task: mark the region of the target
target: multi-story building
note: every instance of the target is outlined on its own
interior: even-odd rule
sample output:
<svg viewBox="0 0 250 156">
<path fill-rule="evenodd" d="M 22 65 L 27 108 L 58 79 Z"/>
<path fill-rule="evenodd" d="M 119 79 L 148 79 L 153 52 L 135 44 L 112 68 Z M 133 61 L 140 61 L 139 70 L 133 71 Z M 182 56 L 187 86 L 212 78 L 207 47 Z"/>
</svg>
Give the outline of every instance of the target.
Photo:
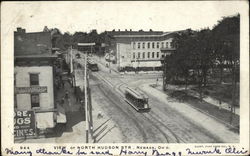
<svg viewBox="0 0 250 156">
<path fill-rule="evenodd" d="M 118 31 L 112 30 L 114 31 L 108 31 L 107 34 L 111 39 L 109 51 L 114 54 L 116 58 L 116 62 L 119 70 L 123 70 L 127 67 L 136 69 L 147 70 L 160 70 L 162 66 L 162 61 L 166 54 L 166 52 L 175 50 L 172 43 L 174 36 L 176 32 L 172 32 L 152 31 L 153 30 L 147 31 L 142 30 L 138 31 L 131 31 L 133 30 L 127 31 L 128 30 L 122 31 Z"/>
<path fill-rule="evenodd" d="M 14 85 L 15 89 L 14 96 L 14 104 L 15 110 L 22 111 L 35 111 L 35 116 L 36 128 L 41 129 L 53 128 L 56 123 L 57 112 L 56 114 L 56 106 L 54 98 L 54 68 L 53 63 L 58 56 L 52 55 L 51 48 L 51 36 L 49 32 L 44 32 L 26 33 L 24 29 L 18 28 L 16 32 L 14 32 Z"/>
</svg>

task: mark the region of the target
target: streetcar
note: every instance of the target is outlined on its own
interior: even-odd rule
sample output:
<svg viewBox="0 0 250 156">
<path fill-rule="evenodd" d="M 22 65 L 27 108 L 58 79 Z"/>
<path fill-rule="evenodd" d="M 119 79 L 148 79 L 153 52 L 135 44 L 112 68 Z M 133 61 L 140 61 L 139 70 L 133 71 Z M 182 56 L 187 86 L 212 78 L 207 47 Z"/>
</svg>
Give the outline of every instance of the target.
<svg viewBox="0 0 250 156">
<path fill-rule="evenodd" d="M 148 97 L 144 94 L 138 89 L 130 88 L 132 87 L 127 87 L 125 91 L 125 101 L 133 107 L 136 111 L 141 112 L 146 112 L 150 111 L 150 108 L 148 102 Z"/>
<path fill-rule="evenodd" d="M 93 62 L 92 60 L 88 60 L 88 68 L 92 71 L 99 71 L 99 69 L 97 63 Z"/>
</svg>

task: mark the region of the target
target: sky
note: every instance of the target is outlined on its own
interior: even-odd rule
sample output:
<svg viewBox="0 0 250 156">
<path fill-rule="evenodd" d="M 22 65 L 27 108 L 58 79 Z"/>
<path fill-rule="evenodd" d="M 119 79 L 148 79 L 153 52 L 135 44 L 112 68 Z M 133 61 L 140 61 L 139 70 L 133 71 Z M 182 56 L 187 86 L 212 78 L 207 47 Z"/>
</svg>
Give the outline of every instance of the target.
<svg viewBox="0 0 250 156">
<path fill-rule="evenodd" d="M 2 3 L 1 10 L 2 8 L 2 20 L 4 20 L 10 31 L 14 30 L 18 27 L 22 27 L 26 29 L 26 32 L 37 32 L 43 30 L 44 26 L 48 26 L 48 28 L 58 28 L 63 32 L 68 32 L 72 33 L 79 31 L 89 32 L 93 29 L 97 29 L 98 33 L 108 30 L 119 29 L 121 30 L 130 29 L 137 31 L 141 29 L 148 31 L 149 29 L 166 32 L 171 31 L 182 30 L 190 28 L 194 30 L 198 30 L 202 28 L 212 28 L 224 16 L 229 16 L 239 14 L 241 7 L 249 4 L 245 1 L 198 1 L 193 2 L 191 1 L 181 1 L 183 2 L 175 1 L 158 1 L 154 2 L 150 1 L 139 1 L 135 2 L 129 1 L 122 1 L 118 2 L 110 1 L 103 2 L 99 1 L 80 2 L 76 1 L 72 2 L 60 1 L 62 2 L 8 2 Z"/>
</svg>

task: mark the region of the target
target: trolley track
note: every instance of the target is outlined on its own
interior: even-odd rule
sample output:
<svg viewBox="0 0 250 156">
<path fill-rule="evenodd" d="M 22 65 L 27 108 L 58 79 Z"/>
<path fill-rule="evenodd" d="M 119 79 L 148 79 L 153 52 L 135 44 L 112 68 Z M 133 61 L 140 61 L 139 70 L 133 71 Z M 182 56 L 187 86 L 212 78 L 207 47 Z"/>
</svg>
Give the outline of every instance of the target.
<svg viewBox="0 0 250 156">
<path fill-rule="evenodd" d="M 169 131 L 169 132 L 173 137 L 173 139 L 174 137 L 176 141 L 175 142 L 179 143 L 183 142 L 184 143 L 185 141 L 181 139 L 169 128 L 161 121 L 158 119 L 161 117 L 157 116 L 159 117 L 156 117 L 152 115 L 156 113 L 153 112 L 151 111 L 142 115 L 149 120 L 152 124 L 153 125 L 159 129 L 159 130 L 166 139 L 168 143 L 170 142 L 169 135 L 165 134 L 166 133 L 163 129 L 162 131 L 163 128 L 160 127 L 162 126 Z M 121 90 L 121 86 L 126 85 L 127 85 L 126 83 L 122 83 L 118 85 L 117 88 L 118 90 L 119 88 L 120 92 L 124 92 Z M 159 124 L 157 125 L 156 123 L 157 123 Z M 157 121 L 155 122 L 153 121 Z"/>
<path fill-rule="evenodd" d="M 147 142 L 147 137 L 146 132 L 145 132 L 143 127 L 141 125 L 135 118 L 134 116 L 130 116 L 133 115 L 133 113 L 129 114 L 127 114 L 129 113 L 123 110 L 125 109 L 121 108 L 122 107 L 118 104 L 116 103 L 118 102 L 111 98 L 110 97 L 107 91 L 105 90 L 104 89 L 104 88 L 99 85 L 96 85 L 100 91 L 104 94 L 109 101 L 126 116 L 127 119 L 129 119 L 135 124 L 139 131 L 141 136 L 142 136 L 142 138 L 143 142 Z"/>
<path fill-rule="evenodd" d="M 141 114 L 139 117 L 135 117 L 138 119 L 143 117 L 144 119 L 142 120 L 145 120 L 150 123 L 147 127 L 152 127 L 152 126 L 156 128 L 159 133 L 157 133 L 163 136 L 158 138 L 164 138 L 164 140 L 168 143 L 170 143 L 170 141 L 176 143 L 184 142 L 185 141 L 180 141 L 179 137 L 169 128 L 162 122 L 151 114 L 149 113 L 138 113 Z M 124 98 L 123 94 L 123 90 L 122 92 L 121 86 L 126 85 L 128 85 L 127 84 L 123 82 L 115 86 L 112 86 L 117 90 L 119 90 L 120 91 L 116 93 L 119 93 L 120 97 Z M 134 121 L 137 120 L 133 118 L 133 120 L 136 126 L 139 126 L 138 121 Z M 101 80 L 104 82 L 109 81 L 107 80 L 102 80 L 104 79 L 102 76 Z M 125 113 L 121 107 L 122 106 L 117 106 L 120 107 L 120 111 L 121 110 Z M 133 111 L 133 113 L 128 114 L 130 115 L 133 114 L 133 116 L 135 116 Z M 146 137 L 146 134 L 144 131 L 145 134 L 144 135 L 143 133 L 144 137 Z M 142 130 L 143 129 L 140 125 L 140 129 Z M 110 82 L 108 82 L 108 84 L 113 84 Z M 98 74 L 99 79 L 100 79 L 100 75 Z M 117 105 L 114 101 L 113 103 Z M 145 140 L 144 140 L 144 141 L 148 142 Z M 112 100 L 114 99 L 109 99 Z M 102 89 L 101 87 L 100 89 Z M 134 112 L 134 109 L 133 110 Z"/>
<path fill-rule="evenodd" d="M 150 118 L 152 118 L 162 126 L 170 132 L 173 137 L 176 141 L 178 143 L 185 143 L 185 141 L 183 140 L 174 133 L 169 127 L 164 124 L 166 123 L 164 123 L 157 118 L 153 115 L 155 113 L 153 112 L 149 112 L 148 115 L 152 117 Z"/>
</svg>

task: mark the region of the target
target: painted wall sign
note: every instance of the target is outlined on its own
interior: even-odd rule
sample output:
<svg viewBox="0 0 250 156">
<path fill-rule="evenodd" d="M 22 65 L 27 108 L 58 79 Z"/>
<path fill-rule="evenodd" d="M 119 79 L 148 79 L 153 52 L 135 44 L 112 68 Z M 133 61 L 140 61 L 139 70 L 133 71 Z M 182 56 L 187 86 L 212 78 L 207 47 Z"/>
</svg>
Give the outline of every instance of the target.
<svg viewBox="0 0 250 156">
<path fill-rule="evenodd" d="M 34 137 L 36 134 L 35 118 L 35 114 L 34 111 L 28 110 L 30 111 L 23 111 L 15 110 L 14 123 L 14 137 L 17 138 L 30 137 Z"/>
<path fill-rule="evenodd" d="M 47 86 L 33 86 L 29 87 L 15 87 L 15 93 L 18 94 L 22 94 L 37 93 L 47 93 Z"/>
</svg>

